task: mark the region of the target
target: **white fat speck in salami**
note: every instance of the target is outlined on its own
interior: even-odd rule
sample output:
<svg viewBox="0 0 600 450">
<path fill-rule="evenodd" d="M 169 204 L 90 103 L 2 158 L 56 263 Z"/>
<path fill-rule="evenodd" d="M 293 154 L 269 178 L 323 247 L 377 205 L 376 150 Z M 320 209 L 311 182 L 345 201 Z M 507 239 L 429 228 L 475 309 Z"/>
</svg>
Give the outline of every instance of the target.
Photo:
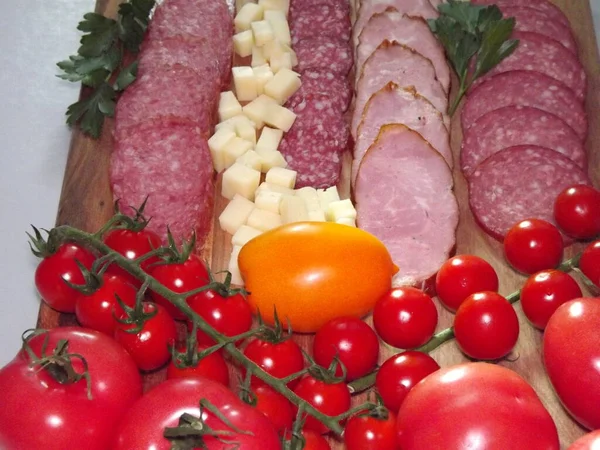
<svg viewBox="0 0 600 450">
<path fill-rule="evenodd" d="M 327 4 L 319 4 L 303 10 L 295 10 L 292 16 L 290 27 L 292 39 L 292 44 L 295 45 L 301 40 L 313 37 L 330 36 L 346 41 L 350 39 L 351 30 L 350 17 L 347 8 L 341 7 L 331 6 Z"/>
<path fill-rule="evenodd" d="M 348 74 L 353 64 L 353 58 L 349 43 L 342 40 L 333 38 L 328 36 L 322 36 L 302 40 L 293 47 L 298 59 L 297 70 L 304 71 L 309 69 L 322 70 L 327 70 L 333 73 L 344 75 Z"/>
<path fill-rule="evenodd" d="M 569 21 L 561 10 L 551 2 L 547 0 L 471 0 L 472 3 L 483 5 L 497 5 L 501 10 L 505 7 L 521 6 L 525 6 L 533 8 L 545 14 L 549 17 L 562 23 L 565 25 L 570 27 Z"/>
<path fill-rule="evenodd" d="M 293 109 L 306 95 L 313 94 L 321 94 L 329 96 L 341 113 L 346 111 L 350 104 L 352 93 L 352 89 L 346 77 L 327 70 L 306 70 L 301 73 L 301 86 L 297 92 L 288 100 L 286 107 Z"/>
<path fill-rule="evenodd" d="M 509 229 L 518 222 L 530 218 L 538 218 L 553 223 L 553 205 L 558 194 L 568 186 L 576 184 L 590 184 L 587 174 L 572 161 L 563 155 L 553 150 L 536 146 L 516 146 L 501 151 L 493 155 L 480 164 L 469 179 L 469 202 L 475 219 L 487 233 L 498 240 L 502 240 Z"/>
</svg>

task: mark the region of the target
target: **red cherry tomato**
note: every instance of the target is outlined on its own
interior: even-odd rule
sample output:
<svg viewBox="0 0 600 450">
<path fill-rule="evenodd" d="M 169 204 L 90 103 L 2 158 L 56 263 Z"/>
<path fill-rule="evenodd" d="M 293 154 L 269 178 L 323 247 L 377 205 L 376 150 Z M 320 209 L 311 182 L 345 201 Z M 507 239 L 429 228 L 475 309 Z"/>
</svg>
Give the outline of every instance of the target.
<svg viewBox="0 0 600 450">
<path fill-rule="evenodd" d="M 575 238 L 584 240 L 593 238 L 600 235 L 600 192 L 592 187 L 585 185 L 576 185 L 566 189 L 559 194 L 554 205 L 554 216 L 557 224 L 566 234 Z"/>
<path fill-rule="evenodd" d="M 342 382 L 327 383 L 317 379 L 310 375 L 306 375 L 300 379 L 300 381 L 293 391 L 300 397 L 316 408 L 319 411 L 330 416 L 336 416 L 345 412 L 350 408 L 351 402 L 351 398 L 350 393 L 346 384 Z M 323 434 L 329 431 L 326 426 L 311 416 L 308 416 L 304 425 L 305 429 L 310 430 Z"/>
<path fill-rule="evenodd" d="M 380 418 L 369 416 L 355 416 L 349 419 L 345 428 L 344 435 L 344 442 L 346 450 L 395 450 L 399 449 L 396 435 L 396 418 L 394 414 L 388 411 L 386 418 Z"/>
<path fill-rule="evenodd" d="M 506 259 L 516 270 L 526 274 L 532 274 L 542 270 L 556 268 L 561 262 L 563 255 L 563 242 L 561 234 L 555 226 L 543 220 L 537 219 L 529 219 L 518 223 L 509 230 L 504 239 L 504 251 Z"/>
<path fill-rule="evenodd" d="M 80 294 L 78 291 L 68 286 L 65 280 L 73 284 L 77 284 L 81 285 L 85 283 L 83 275 L 76 262 L 78 261 L 90 270 L 95 259 L 92 253 L 77 244 L 65 243 L 59 247 L 57 251 L 51 255 L 44 258 L 39 264 L 35 272 L 35 284 L 42 298 L 47 305 L 60 312 L 67 313 L 74 313 L 76 301 Z"/>
<path fill-rule="evenodd" d="M 600 429 L 595 431 L 587 434 L 583 436 L 572 444 L 567 450 L 598 450 L 600 447 Z"/>
<path fill-rule="evenodd" d="M 398 411 L 407 394 L 417 383 L 430 374 L 440 369 L 440 367 L 435 360 L 425 353 L 414 351 L 408 351 L 395 355 L 386 360 L 377 373 L 375 385 L 378 392 L 382 399 L 385 406 L 394 413 Z"/>
<path fill-rule="evenodd" d="M 167 371 L 167 379 L 178 378 L 207 378 L 229 387 L 229 370 L 221 352 L 217 351 L 199 360 L 196 366 L 178 367 L 173 359 L 168 366 Z M 181 353 L 186 353 L 186 345 L 177 346 L 176 350 Z M 198 345 L 198 353 L 208 348 L 208 346 L 202 345 Z M 179 365 L 183 362 L 179 357 Z"/>
<path fill-rule="evenodd" d="M 252 338 L 244 350 L 244 353 L 247 358 L 254 362 L 271 375 L 278 378 L 284 378 L 300 371 L 304 368 L 304 357 L 300 348 L 296 342 L 291 339 L 276 343 L 269 342 L 258 338 Z M 259 386 L 265 384 L 256 377 L 252 377 L 252 386 Z M 294 380 L 288 384 L 292 389 L 298 382 L 298 380 Z"/>
<path fill-rule="evenodd" d="M 579 264 L 579 268 L 581 271 L 595 286 L 600 287 L 600 240 L 587 245 L 583 252 Z"/>
<path fill-rule="evenodd" d="M 379 341 L 376 334 L 365 322 L 357 318 L 345 317 L 331 320 L 327 323 L 316 333 L 313 343 L 313 358 L 318 365 L 328 367 L 337 356 L 346 369 L 346 380 L 351 381 L 368 374 L 374 369 L 377 363 L 379 352 Z M 338 366 L 336 376 L 342 376 L 342 369 Z"/>
<path fill-rule="evenodd" d="M 305 440 L 305 444 L 302 450 L 331 450 L 330 446 L 326 439 L 322 436 L 312 431 L 308 430 L 303 430 L 302 434 Z"/>
<path fill-rule="evenodd" d="M 269 419 L 280 435 L 282 435 L 287 431 L 291 431 L 295 417 L 291 403 L 284 397 L 265 384 L 254 389 L 254 393 L 256 400 L 255 408 L 262 413 Z"/>
<path fill-rule="evenodd" d="M 494 292 L 481 292 L 469 296 L 458 309 L 454 322 L 454 330 L 457 343 L 460 349 L 469 357 L 481 360 L 495 360 L 506 356 L 515 347 L 519 334 L 519 324 L 517 314 L 509 302 L 502 296 Z"/>
<path fill-rule="evenodd" d="M 164 286 L 176 293 L 184 293 L 202 287 L 209 283 L 209 275 L 206 267 L 200 258 L 197 255 L 191 254 L 185 262 L 181 263 L 158 264 L 150 267 L 150 275 L 156 279 Z M 175 320 L 185 320 L 186 316 L 181 311 L 165 298 L 151 290 L 150 295 L 154 302 L 164 307 Z"/>
<path fill-rule="evenodd" d="M 110 274 L 104 274 L 101 284 L 94 292 L 88 295 L 80 294 L 76 301 L 75 313 L 78 321 L 82 326 L 102 332 L 112 337 L 118 323 L 114 318 L 121 315 L 123 311 L 116 298 L 117 295 L 126 305 L 133 307 L 135 304 L 137 291 L 129 282 L 118 275 Z"/>
<path fill-rule="evenodd" d="M 539 272 L 528 278 L 521 291 L 521 295 L 520 299 L 522 308 L 525 315 L 534 326 L 540 329 L 545 328 L 551 316 L 561 304 L 582 296 L 582 292 L 577 283 L 570 275 L 554 269 Z"/>
<path fill-rule="evenodd" d="M 377 301 L 373 314 L 373 322 L 376 332 L 385 343 L 398 348 L 409 349 L 418 347 L 429 341 L 435 331 L 438 319 L 438 314 L 432 299 L 422 291 L 411 287 L 400 287 L 394 289 Z"/>
<path fill-rule="evenodd" d="M 170 346 L 174 345 L 176 338 L 176 325 L 173 319 L 162 306 L 151 303 L 143 303 L 143 309 L 144 313 L 150 313 L 156 310 L 157 312 L 154 316 L 144 322 L 141 330 L 133 333 L 128 331 L 136 328 L 136 324 L 123 324 L 119 323 L 115 331 L 115 339 L 122 344 L 132 357 L 141 371 L 151 371 L 159 368 L 168 362 L 171 357 Z M 125 319 L 124 313 L 119 319 Z"/>
<path fill-rule="evenodd" d="M 449 259 L 443 264 L 436 276 L 436 292 L 441 303 L 450 311 L 455 312 L 463 301 L 469 296 L 477 292 L 488 291 L 492 291 L 497 292 L 499 283 L 497 274 L 492 266 L 486 261 L 478 256 L 470 255 L 459 255 Z"/>
</svg>

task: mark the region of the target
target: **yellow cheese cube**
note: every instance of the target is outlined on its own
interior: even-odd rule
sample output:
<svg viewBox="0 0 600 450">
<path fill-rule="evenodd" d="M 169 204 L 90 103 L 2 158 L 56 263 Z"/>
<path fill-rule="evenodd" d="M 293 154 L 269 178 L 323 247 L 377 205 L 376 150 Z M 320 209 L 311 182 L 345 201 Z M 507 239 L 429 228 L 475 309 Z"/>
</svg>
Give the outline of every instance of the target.
<svg viewBox="0 0 600 450">
<path fill-rule="evenodd" d="M 339 194 L 336 186 L 331 187 L 326 189 L 317 189 L 317 191 L 321 205 L 321 209 L 324 211 L 327 211 L 328 207 L 331 202 L 340 200 Z"/>
<path fill-rule="evenodd" d="M 243 6 L 248 3 L 257 3 L 257 0 L 235 0 L 235 11 L 240 11 Z"/>
<path fill-rule="evenodd" d="M 308 219 L 306 220 L 310 221 L 325 222 L 326 220 L 325 213 L 320 209 L 316 210 L 309 210 L 308 213 Z"/>
<path fill-rule="evenodd" d="M 233 35 L 233 42 L 234 50 L 236 54 L 242 57 L 246 57 L 252 55 L 252 49 L 254 46 L 254 35 L 252 30 L 246 30 Z"/>
<path fill-rule="evenodd" d="M 241 247 L 255 237 L 256 237 L 263 233 L 259 230 L 254 228 L 247 225 L 242 225 L 236 232 L 232 237 L 231 241 L 233 246 L 239 246 Z"/>
<path fill-rule="evenodd" d="M 257 94 L 259 95 L 264 94 L 264 89 L 265 85 L 269 83 L 273 79 L 274 75 L 269 64 L 265 64 L 257 67 L 252 67 L 255 75 L 257 86 Z"/>
<path fill-rule="evenodd" d="M 337 219 L 336 223 L 350 226 L 355 227 L 356 227 L 355 219 L 349 218 L 342 218 L 338 220 Z"/>
<path fill-rule="evenodd" d="M 254 46 L 252 49 L 252 59 L 251 64 L 252 68 L 261 66 L 267 64 L 268 62 L 263 53 L 263 48 Z"/>
<path fill-rule="evenodd" d="M 280 208 L 280 213 L 282 221 L 284 224 L 296 222 L 305 221 L 309 219 L 308 213 L 305 202 L 302 198 L 295 196 L 284 196 L 281 201 Z"/>
<path fill-rule="evenodd" d="M 257 84 L 252 67 L 246 66 L 241 66 L 237 67 L 233 67 L 232 70 L 234 85 L 237 98 L 240 101 L 249 101 L 254 100 L 257 96 Z"/>
<path fill-rule="evenodd" d="M 280 215 L 267 210 L 263 210 L 255 208 L 252 212 L 248 218 L 247 222 L 247 226 L 248 225 L 261 231 L 267 231 L 282 225 L 281 217 Z"/>
<path fill-rule="evenodd" d="M 222 194 L 225 198 L 232 199 L 235 194 L 238 194 L 250 200 L 254 200 L 254 194 L 259 185 L 261 174 L 260 172 L 236 162 L 223 173 L 222 184 Z"/>
<path fill-rule="evenodd" d="M 240 195 L 234 195 L 232 199 L 225 208 L 219 217 L 220 228 L 230 234 L 235 234 L 242 225 L 245 224 L 252 211 L 255 207 L 254 203 Z"/>
<path fill-rule="evenodd" d="M 249 150 L 242 155 L 236 159 L 236 162 L 244 165 L 260 172 L 262 168 L 262 157 L 253 150 Z"/>
<path fill-rule="evenodd" d="M 236 136 L 236 137 L 229 141 L 227 145 L 223 148 L 223 152 L 224 164 L 226 168 L 232 166 L 237 159 L 248 151 L 253 147 L 252 143 L 241 138 Z"/>
<path fill-rule="evenodd" d="M 235 133 L 230 128 L 224 127 L 217 130 L 213 136 L 208 140 L 208 144 L 211 154 L 214 168 L 218 173 L 227 168 L 224 154 L 225 150 L 236 137 Z"/>
<path fill-rule="evenodd" d="M 319 210 L 321 211 L 319 199 L 316 189 L 311 187 L 303 187 L 295 190 L 295 195 L 298 197 L 303 198 L 307 206 L 307 211 L 315 211 Z"/>
<path fill-rule="evenodd" d="M 263 19 L 263 14 L 264 10 L 263 6 L 253 3 L 247 3 L 242 6 L 235 17 L 234 21 L 235 29 L 236 33 L 252 29 L 251 28 L 251 24 L 256 21 L 259 21 Z"/>
<path fill-rule="evenodd" d="M 271 58 L 270 63 L 273 72 L 276 73 L 283 69 L 291 69 L 293 67 L 292 62 L 291 53 L 285 52 L 278 56 Z"/>
<path fill-rule="evenodd" d="M 243 116 L 240 116 L 245 118 L 247 120 L 238 120 L 235 124 L 235 129 L 237 136 L 251 143 L 253 148 L 257 141 L 256 136 L 256 130 L 254 126 L 253 122 Z"/>
<path fill-rule="evenodd" d="M 238 115 L 242 115 L 242 107 L 232 91 L 224 91 L 226 92 L 221 92 L 220 96 L 218 109 L 219 119 L 222 122 L 231 118 Z"/>
<path fill-rule="evenodd" d="M 266 176 L 265 181 L 271 184 L 277 185 L 291 189 L 294 189 L 297 173 L 297 172 L 292 170 L 279 167 L 273 167 L 267 172 Z"/>
<path fill-rule="evenodd" d="M 266 10 L 278 10 L 283 11 L 287 15 L 289 8 L 290 0 L 259 0 L 258 3 Z"/>
<path fill-rule="evenodd" d="M 266 21 L 272 22 L 278 20 L 286 21 L 287 23 L 287 18 L 285 12 L 281 10 L 273 9 L 266 9 L 263 5 L 264 11 L 263 16 Z"/>
<path fill-rule="evenodd" d="M 288 68 L 281 68 L 264 87 L 264 93 L 272 98 L 282 105 L 301 87 L 301 81 L 299 75 Z M 289 52 L 285 54 L 289 56 Z"/>
<path fill-rule="evenodd" d="M 328 221 L 337 222 L 341 219 L 350 219 L 355 220 L 357 215 L 356 209 L 354 207 L 350 199 L 344 199 L 346 200 L 341 200 L 330 202 L 326 210 L 326 216 Z"/>
<path fill-rule="evenodd" d="M 244 115 L 254 122 L 257 126 L 257 128 L 261 128 L 264 124 L 264 120 L 269 110 L 269 106 L 279 106 L 272 98 L 263 94 L 258 96 L 258 97 L 243 107 L 243 111 Z"/>
<path fill-rule="evenodd" d="M 257 47 L 262 47 L 268 42 L 272 41 L 274 38 L 274 32 L 272 27 L 270 23 L 266 20 L 259 20 L 251 23 L 251 27 L 254 38 L 254 42 Z"/>
<path fill-rule="evenodd" d="M 296 114 L 290 110 L 274 102 L 266 106 L 265 114 L 263 119 L 265 123 L 286 132 L 290 130 L 296 118 Z"/>
<path fill-rule="evenodd" d="M 283 136 L 283 132 L 284 131 L 268 127 L 263 127 L 260 136 L 256 145 L 256 151 L 262 150 L 275 151 L 278 147 L 281 140 Z"/>
<path fill-rule="evenodd" d="M 291 37 L 289 25 L 284 13 L 281 11 L 272 10 L 268 10 L 264 12 L 264 18 L 270 23 L 273 30 L 274 38 L 283 44 L 291 45 Z"/>
<path fill-rule="evenodd" d="M 241 286 L 245 285 L 238 265 L 238 257 L 242 247 L 240 246 L 234 246 L 231 253 L 229 262 L 228 266 L 228 270 L 231 274 L 231 283 L 235 285 Z"/>
<path fill-rule="evenodd" d="M 266 43 L 262 48 L 263 55 L 267 61 L 270 61 L 272 57 L 277 57 L 286 52 L 286 49 L 282 43 L 277 39 L 273 39 L 273 40 Z"/>
<path fill-rule="evenodd" d="M 281 186 L 266 182 L 262 182 L 256 192 L 257 194 L 264 191 L 277 192 L 282 194 L 283 195 L 294 195 L 294 193 L 293 189 L 291 189 Z"/>
<path fill-rule="evenodd" d="M 275 213 L 279 214 L 280 210 L 280 204 L 284 194 L 277 192 L 259 189 L 255 196 L 255 202 L 256 208 L 266 210 Z"/>
<path fill-rule="evenodd" d="M 283 156 L 279 151 L 272 151 L 256 150 L 257 154 L 259 154 L 262 161 L 261 172 L 266 173 L 274 167 L 278 167 L 283 168 L 287 167 L 287 162 Z"/>
</svg>

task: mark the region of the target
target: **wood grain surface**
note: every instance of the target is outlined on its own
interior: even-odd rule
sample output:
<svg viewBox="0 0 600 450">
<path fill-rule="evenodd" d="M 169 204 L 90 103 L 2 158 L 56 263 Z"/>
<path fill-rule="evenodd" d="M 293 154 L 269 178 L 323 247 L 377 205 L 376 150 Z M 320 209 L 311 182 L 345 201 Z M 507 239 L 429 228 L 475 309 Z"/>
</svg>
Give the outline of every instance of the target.
<svg viewBox="0 0 600 450">
<path fill-rule="evenodd" d="M 95 231 L 112 215 L 113 201 L 109 183 L 108 170 L 111 147 L 112 120 L 106 122 L 102 138 L 96 141 L 84 136 L 76 128 L 73 132 L 57 218 L 57 225 L 67 224 L 89 231 Z M 600 66 L 590 7 L 588 0 L 553 0 L 570 19 L 579 48 L 579 54 L 588 75 L 587 111 L 590 122 L 590 130 L 587 142 L 590 175 L 596 186 L 600 185 L 600 96 Z M 528 325 L 517 303 L 521 329 L 519 342 L 512 355 L 500 364 L 518 372 L 532 385 L 553 417 L 559 430 L 563 450 L 585 431 L 572 420 L 560 405 L 545 374 L 541 357 L 541 332 Z M 468 206 L 466 183 L 459 169 L 458 158 L 462 136 L 457 113 L 452 124 L 452 146 L 456 163 L 454 173 L 455 191 L 459 201 L 461 214 L 457 235 L 457 254 L 468 253 L 476 254 L 486 259 L 495 267 L 500 279 L 500 292 L 506 295 L 520 288 L 525 278 L 508 268 L 503 258 L 500 244 L 483 233 L 475 223 Z M 231 247 L 230 237 L 215 225 L 211 244 L 205 251 L 205 257 L 212 258 L 213 270 L 226 269 Z M 42 304 L 37 326 L 46 327 L 75 324 L 74 315 L 59 314 Z M 466 361 L 453 342 L 448 342 L 431 354 L 442 367 Z M 120 0 L 98 0 L 96 11 L 113 18 Z M 453 316 L 438 305 L 440 316 L 438 330 L 451 326 Z M 219 196 L 220 183 L 217 179 L 215 222 L 227 201 Z M 343 180 L 340 187 L 342 193 L 349 197 L 348 168 L 350 161 L 347 157 Z M 147 387 L 163 380 L 164 370 L 145 376 Z M 294 336 L 306 349 L 310 348 L 311 336 Z M 398 350 L 384 348 L 381 357 L 381 362 Z M 343 449 L 342 444 L 332 440 L 332 449 Z M 580 246 L 575 246 L 567 251 L 568 256 L 579 250 Z M 363 397 L 357 397 L 354 402 L 364 401 Z"/>
</svg>

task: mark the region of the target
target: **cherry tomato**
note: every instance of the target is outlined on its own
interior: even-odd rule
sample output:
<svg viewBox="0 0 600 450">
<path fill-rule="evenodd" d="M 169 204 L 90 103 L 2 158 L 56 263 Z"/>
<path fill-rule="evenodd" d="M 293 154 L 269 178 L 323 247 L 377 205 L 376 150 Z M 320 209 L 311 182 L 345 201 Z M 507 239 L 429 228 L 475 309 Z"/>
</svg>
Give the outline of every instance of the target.
<svg viewBox="0 0 600 450">
<path fill-rule="evenodd" d="M 566 234 L 577 239 L 592 239 L 600 234 L 600 192 L 592 187 L 587 185 L 576 185 L 566 189 L 559 194 L 554 205 L 554 216 L 557 224 Z"/>
<path fill-rule="evenodd" d="M 544 334 L 543 345 L 543 356 L 547 374 L 559 398 L 564 406 L 580 424 L 591 430 L 600 428 L 600 360 L 600 347 L 598 343 L 598 330 L 600 330 L 600 298 L 581 298 L 566 303 L 560 306 L 552 316 L 549 321 Z"/>
<path fill-rule="evenodd" d="M 469 357 L 481 360 L 495 360 L 506 356 L 515 347 L 519 334 L 519 324 L 517 314 L 509 302 L 502 296 L 494 292 L 481 292 L 469 296 L 458 309 L 454 322 L 454 330 L 457 343 L 460 349 Z"/>
<path fill-rule="evenodd" d="M 176 338 L 176 325 L 173 319 L 162 306 L 152 303 L 143 303 L 143 312 L 147 314 L 157 310 L 156 314 L 144 322 L 141 330 L 133 333 L 128 331 L 136 328 L 136 324 L 123 324 L 119 323 L 115 331 L 115 339 L 125 347 L 132 357 L 141 371 L 151 371 L 159 368 L 169 361 L 171 357 L 170 346 L 174 345 Z M 125 319 L 125 314 L 122 314 L 120 319 Z"/>
<path fill-rule="evenodd" d="M 487 363 L 469 363 L 443 368 L 427 377 L 413 388 L 406 398 L 397 416 L 398 443 L 402 450 L 446 449 L 559 450 L 560 446 L 557 430 L 552 418 L 531 386 L 515 372 L 501 366 Z"/>
<path fill-rule="evenodd" d="M 149 271 L 150 275 L 156 279 L 164 286 L 176 293 L 184 293 L 202 287 L 209 283 L 209 275 L 206 267 L 200 258 L 197 255 L 191 254 L 185 262 L 181 263 L 158 264 L 150 267 Z M 175 320 L 185 320 L 186 316 L 181 311 L 165 298 L 151 290 L 150 295 L 154 302 L 164 307 Z"/>
<path fill-rule="evenodd" d="M 344 366 L 346 370 L 346 380 L 351 381 L 368 374 L 374 369 L 377 363 L 379 352 L 379 341 L 376 334 L 366 323 L 359 319 L 350 317 L 344 317 L 329 321 L 316 333 L 313 343 L 313 358 L 318 365 L 328 367 L 336 356 Z M 342 376 L 342 368 L 338 366 L 336 376 Z"/>
<path fill-rule="evenodd" d="M 314 407 L 319 411 L 330 416 L 336 416 L 345 412 L 350 408 L 351 402 L 351 398 L 350 393 L 346 384 L 342 382 L 333 382 L 329 383 L 317 379 L 311 375 L 308 374 L 301 378 L 294 390 L 295 393 Z M 329 431 L 326 426 L 311 416 L 308 416 L 304 426 L 308 430 L 312 430 L 317 432 L 323 434 Z"/>
<path fill-rule="evenodd" d="M 308 430 L 303 430 L 302 434 L 305 440 L 305 444 L 302 450 L 331 450 L 330 446 L 326 439 L 322 436 L 312 431 Z"/>
<path fill-rule="evenodd" d="M 518 223 L 509 230 L 504 239 L 504 251 L 506 259 L 516 270 L 526 274 L 532 274 L 539 271 L 547 269 L 555 268 L 560 264 L 563 254 L 563 242 L 561 234 L 555 226 L 543 220 L 537 219 L 529 219 Z"/>
<path fill-rule="evenodd" d="M 581 271 L 595 286 L 600 287 L 600 239 L 588 245 L 583 252 L 579 264 L 579 268 Z"/>
<path fill-rule="evenodd" d="M 254 389 L 254 393 L 256 400 L 255 408 L 262 413 L 269 419 L 280 435 L 292 429 L 293 423 L 295 418 L 294 411 L 290 402 L 284 397 L 265 384 Z"/>
<path fill-rule="evenodd" d="M 583 436 L 572 444 L 567 450 L 598 450 L 600 447 L 600 429 L 595 431 L 587 434 Z"/>
<path fill-rule="evenodd" d="M 455 312 L 463 301 L 469 296 L 477 292 L 488 291 L 492 291 L 497 292 L 499 283 L 497 274 L 492 266 L 486 261 L 478 256 L 470 255 L 459 255 L 449 259 L 443 264 L 436 276 L 436 292 L 441 303 L 450 311 Z"/>
<path fill-rule="evenodd" d="M 288 339 L 278 343 L 274 343 L 258 338 L 252 338 L 244 350 L 244 353 L 246 357 L 257 364 L 265 371 L 275 377 L 280 378 L 284 378 L 300 371 L 304 368 L 304 357 L 300 348 L 296 342 L 291 339 Z M 252 386 L 259 386 L 265 384 L 259 379 L 253 376 L 252 381 Z M 297 379 L 289 383 L 289 387 L 292 388 L 299 383 Z"/>
<path fill-rule="evenodd" d="M 224 358 L 221 352 L 217 351 L 212 353 L 205 357 L 199 360 L 196 366 L 178 367 L 173 359 L 167 367 L 167 379 L 178 378 L 191 378 L 204 377 L 220 383 L 226 386 L 229 386 L 229 371 Z M 177 346 L 176 350 L 181 353 L 186 353 L 186 345 Z M 198 345 L 198 353 L 208 348 L 206 345 Z M 178 363 L 183 364 L 182 358 L 178 358 Z"/>
<path fill-rule="evenodd" d="M 65 243 L 59 247 L 57 251 L 51 255 L 44 258 L 39 264 L 35 272 L 35 284 L 42 298 L 47 305 L 60 312 L 67 313 L 74 313 L 76 301 L 79 296 L 79 292 L 68 285 L 65 280 L 73 284 L 77 284 L 81 285 L 85 283 L 83 275 L 76 262 L 78 261 L 90 270 L 95 259 L 92 253 L 86 249 L 76 244 L 70 243 Z"/>
<path fill-rule="evenodd" d="M 373 322 L 376 332 L 385 343 L 398 348 L 409 349 L 418 347 L 429 341 L 435 331 L 438 319 L 438 314 L 432 299 L 422 291 L 411 287 L 399 287 L 391 290 L 376 302 L 373 314 Z"/>
<path fill-rule="evenodd" d="M 117 295 L 126 305 L 133 307 L 135 304 L 137 291 L 130 283 L 119 275 L 109 274 L 104 274 L 101 281 L 101 285 L 92 293 L 88 295 L 80 294 L 76 301 L 75 313 L 78 321 L 82 326 L 102 332 L 112 337 L 118 323 L 114 318 L 121 315 L 123 311 L 116 298 Z"/>
<path fill-rule="evenodd" d="M 440 369 L 440 367 L 435 360 L 425 353 L 414 351 L 408 351 L 394 355 L 385 361 L 377 373 L 375 385 L 378 392 L 382 399 L 385 406 L 394 413 L 397 413 L 408 392 L 419 382 L 428 375 Z"/>
<path fill-rule="evenodd" d="M 379 418 L 366 415 L 355 416 L 349 419 L 345 428 L 344 435 L 344 442 L 346 450 L 395 450 L 399 449 L 396 434 L 396 417 L 393 413 L 388 411 L 386 418 Z"/>
<path fill-rule="evenodd" d="M 539 272 L 528 278 L 521 291 L 521 295 L 520 299 L 522 308 L 525 315 L 534 326 L 540 329 L 545 328 L 551 316 L 561 304 L 582 296 L 582 292 L 577 283 L 570 275 L 554 269 Z"/>
</svg>

